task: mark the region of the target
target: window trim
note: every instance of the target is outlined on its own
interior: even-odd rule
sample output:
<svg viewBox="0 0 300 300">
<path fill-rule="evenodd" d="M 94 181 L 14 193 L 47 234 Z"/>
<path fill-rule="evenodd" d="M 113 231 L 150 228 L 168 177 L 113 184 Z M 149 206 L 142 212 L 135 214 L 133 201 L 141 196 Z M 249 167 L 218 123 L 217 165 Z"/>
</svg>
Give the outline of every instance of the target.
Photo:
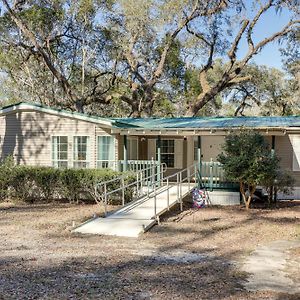
<svg viewBox="0 0 300 300">
<path fill-rule="evenodd" d="M 88 135 L 73 135 L 73 140 L 72 138 L 73 143 L 72 148 L 72 162 L 73 168 L 90 168 L 91 162 L 91 137 Z M 81 160 L 75 159 L 75 151 L 76 139 L 79 137 L 85 137 L 87 138 L 86 147 L 86 158 L 85 160 Z M 77 163 L 79 164 L 83 163 L 84 164 L 85 162 L 85 166 L 78 166 L 74 165 Z"/>
<path fill-rule="evenodd" d="M 291 134 L 290 133 L 289 138 L 292 148 L 292 164 L 291 168 L 292 172 L 300 172 L 300 160 L 299 162 L 297 158 L 298 154 L 300 157 L 300 134 Z M 296 143 L 296 140 L 298 140 L 298 143 Z M 297 148 L 298 146 L 298 150 Z M 299 145 L 296 145 L 297 144 Z"/>
<path fill-rule="evenodd" d="M 67 135 L 51 135 L 51 155 L 51 165 L 56 168 L 63 168 L 57 164 L 59 164 L 59 162 L 66 162 L 66 168 L 70 167 L 69 166 L 69 136 Z M 55 137 L 66 137 L 67 139 L 67 152 L 66 150 L 67 155 L 67 159 L 65 160 L 58 159 L 54 159 L 53 142 Z"/>
<path fill-rule="evenodd" d="M 99 152 L 100 154 L 99 147 L 99 139 L 103 137 L 108 137 L 112 138 L 113 142 L 114 158 L 112 161 L 112 163 L 113 167 L 116 161 L 116 137 L 113 135 L 109 135 L 105 134 L 107 135 L 96 135 L 96 168 L 104 168 L 99 166 L 100 163 L 106 160 L 109 161 L 110 161 L 109 159 L 105 159 L 99 160 Z M 109 167 L 110 164 L 108 163 L 107 167 Z"/>
<path fill-rule="evenodd" d="M 172 154 L 174 158 L 173 161 L 173 166 L 168 166 L 166 163 L 167 167 L 167 168 L 172 169 L 176 169 L 176 165 L 175 158 L 176 160 L 175 154 L 176 156 L 176 150 L 175 139 L 169 138 L 162 138 L 161 141 L 161 146 L 160 144 L 161 152 L 161 162 L 164 163 L 162 159 L 162 155 L 165 154 L 170 155 Z M 173 141 L 173 150 L 174 148 L 173 152 L 162 152 L 162 142 L 165 141 Z M 156 157 L 157 155 L 157 144 L 156 146 Z"/>
</svg>

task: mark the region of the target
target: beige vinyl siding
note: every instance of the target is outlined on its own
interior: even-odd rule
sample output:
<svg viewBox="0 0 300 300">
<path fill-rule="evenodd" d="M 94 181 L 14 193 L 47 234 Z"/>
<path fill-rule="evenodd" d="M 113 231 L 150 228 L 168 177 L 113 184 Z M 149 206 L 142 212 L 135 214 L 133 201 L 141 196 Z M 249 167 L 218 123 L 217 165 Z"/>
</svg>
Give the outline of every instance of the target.
<svg viewBox="0 0 300 300">
<path fill-rule="evenodd" d="M 295 186 L 300 186 L 300 170 L 298 171 L 293 171 L 293 148 L 291 140 L 292 139 L 289 135 L 286 135 L 282 136 L 275 136 L 275 151 L 280 160 L 279 163 L 281 168 L 288 171 L 292 174 L 296 181 Z M 272 140 L 272 137 L 270 136 L 265 136 L 265 138 L 271 147 Z"/>
<path fill-rule="evenodd" d="M 300 170 L 298 171 L 293 171 L 293 147 L 290 139 L 288 135 L 284 135 L 286 136 L 276 136 L 275 141 L 275 150 L 280 159 L 280 164 L 281 168 L 290 171 L 293 175 L 296 181 L 295 186 L 296 186 L 300 187 Z"/>
<path fill-rule="evenodd" d="M 92 123 L 80 120 L 52 115 L 46 113 L 33 111 L 20 112 L 10 114 L 1 117 L 0 130 L 0 156 L 2 157 L 12 153 L 16 161 L 21 164 L 31 165 L 52 166 L 52 153 L 51 140 L 52 136 L 68 136 L 68 156 L 69 166 L 72 167 L 73 151 L 73 136 L 90 136 L 90 159 L 91 167 L 96 167 L 96 135 L 107 135 L 109 130 L 100 128 Z"/>
</svg>

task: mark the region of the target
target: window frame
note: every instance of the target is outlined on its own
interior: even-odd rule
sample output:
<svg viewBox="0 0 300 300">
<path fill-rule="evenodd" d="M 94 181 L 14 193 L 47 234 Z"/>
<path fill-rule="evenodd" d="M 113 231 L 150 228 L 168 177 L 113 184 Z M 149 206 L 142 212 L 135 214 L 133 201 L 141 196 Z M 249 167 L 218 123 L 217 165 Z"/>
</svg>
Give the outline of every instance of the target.
<svg viewBox="0 0 300 300">
<path fill-rule="evenodd" d="M 167 168 L 175 168 L 176 163 L 175 162 L 175 156 L 176 152 L 175 145 L 175 139 L 165 138 L 163 139 L 161 139 L 160 150 L 161 158 L 161 162 L 166 164 L 167 166 Z M 163 152 L 163 142 L 167 142 L 165 141 L 169 142 L 173 142 L 173 152 L 167 151 L 169 152 Z M 163 160 L 163 155 L 173 155 L 173 164 L 172 166 L 168 165 L 168 163 Z M 158 155 L 158 153 L 155 154 Z M 169 145 L 168 146 L 169 148 Z M 157 150 L 156 151 L 157 153 Z"/>
<path fill-rule="evenodd" d="M 68 168 L 69 166 L 69 136 L 67 135 L 52 135 L 51 138 L 51 158 L 52 166 L 58 168 Z M 64 143 L 67 145 L 67 150 L 62 152 L 66 152 L 67 156 L 67 158 L 65 159 L 59 159 L 58 156 L 59 157 L 58 153 L 60 152 L 58 148 L 57 151 L 57 158 L 55 158 L 54 157 L 54 143 L 53 143 L 55 138 L 66 138 L 68 142 Z M 64 163 L 65 163 L 65 166 L 59 164 Z M 56 144 L 58 145 L 57 146 L 61 144 L 60 142 Z"/>
<path fill-rule="evenodd" d="M 72 156 L 73 158 L 73 168 L 89 168 L 90 166 L 91 161 L 90 156 L 90 136 L 86 135 L 74 135 L 73 138 Z M 87 138 L 86 141 L 86 154 L 85 152 L 86 159 L 78 159 L 78 156 L 76 159 L 76 154 L 75 152 L 77 146 L 77 157 L 79 152 L 78 150 L 78 146 L 77 142 L 76 142 L 78 138 Z"/>
<path fill-rule="evenodd" d="M 99 168 L 112 168 L 115 166 L 116 158 L 116 140 L 115 136 L 111 135 L 97 135 L 96 138 L 96 167 Z M 103 137 L 112 139 L 113 154 L 113 158 L 115 159 L 111 160 L 109 158 L 109 151 L 105 151 L 108 153 L 108 158 L 106 159 L 99 159 L 100 150 L 99 143 L 100 138 L 105 138 Z M 107 146 L 111 145 L 107 143 L 106 146 Z M 107 163 L 105 162 L 106 160 L 107 162 Z"/>
<path fill-rule="evenodd" d="M 300 170 L 300 134 L 291 134 L 290 133 L 289 138 L 292 148 L 292 163 L 291 168 L 292 172 L 299 172 Z"/>
</svg>

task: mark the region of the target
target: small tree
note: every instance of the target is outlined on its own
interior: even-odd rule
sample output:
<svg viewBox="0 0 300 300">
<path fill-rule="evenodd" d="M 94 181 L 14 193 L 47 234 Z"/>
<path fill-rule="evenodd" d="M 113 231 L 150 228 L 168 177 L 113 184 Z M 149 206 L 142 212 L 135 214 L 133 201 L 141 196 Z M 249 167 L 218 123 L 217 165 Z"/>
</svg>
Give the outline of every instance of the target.
<svg viewBox="0 0 300 300">
<path fill-rule="evenodd" d="M 218 157 L 218 161 L 223 164 L 225 175 L 229 180 L 239 182 L 240 186 L 240 191 L 242 195 L 246 208 L 249 209 L 251 200 L 256 189 L 257 185 L 262 185 L 266 182 L 273 182 L 275 179 L 279 169 L 279 160 L 275 154 L 271 152 L 269 145 L 261 134 L 251 131 L 243 131 L 237 134 L 233 133 L 226 137 L 223 147 L 223 151 Z"/>
</svg>

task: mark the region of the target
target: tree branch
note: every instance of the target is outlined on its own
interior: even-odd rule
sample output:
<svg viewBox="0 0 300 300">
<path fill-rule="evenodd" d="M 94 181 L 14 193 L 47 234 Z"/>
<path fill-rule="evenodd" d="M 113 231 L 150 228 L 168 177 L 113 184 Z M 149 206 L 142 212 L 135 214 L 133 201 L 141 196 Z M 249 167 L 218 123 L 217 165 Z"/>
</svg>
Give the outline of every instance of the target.
<svg viewBox="0 0 300 300">
<path fill-rule="evenodd" d="M 34 35 L 23 22 L 15 13 L 11 8 L 8 3 L 7 0 L 2 0 L 2 2 L 6 8 L 10 16 L 17 26 L 33 45 L 36 49 L 41 55 L 46 65 L 61 85 L 64 91 L 69 98 L 72 102 L 76 102 L 76 98 L 77 98 L 73 93 L 72 89 L 69 83 L 65 77 L 54 65 L 51 60 L 51 59 L 43 48 L 39 43 Z"/>
</svg>

